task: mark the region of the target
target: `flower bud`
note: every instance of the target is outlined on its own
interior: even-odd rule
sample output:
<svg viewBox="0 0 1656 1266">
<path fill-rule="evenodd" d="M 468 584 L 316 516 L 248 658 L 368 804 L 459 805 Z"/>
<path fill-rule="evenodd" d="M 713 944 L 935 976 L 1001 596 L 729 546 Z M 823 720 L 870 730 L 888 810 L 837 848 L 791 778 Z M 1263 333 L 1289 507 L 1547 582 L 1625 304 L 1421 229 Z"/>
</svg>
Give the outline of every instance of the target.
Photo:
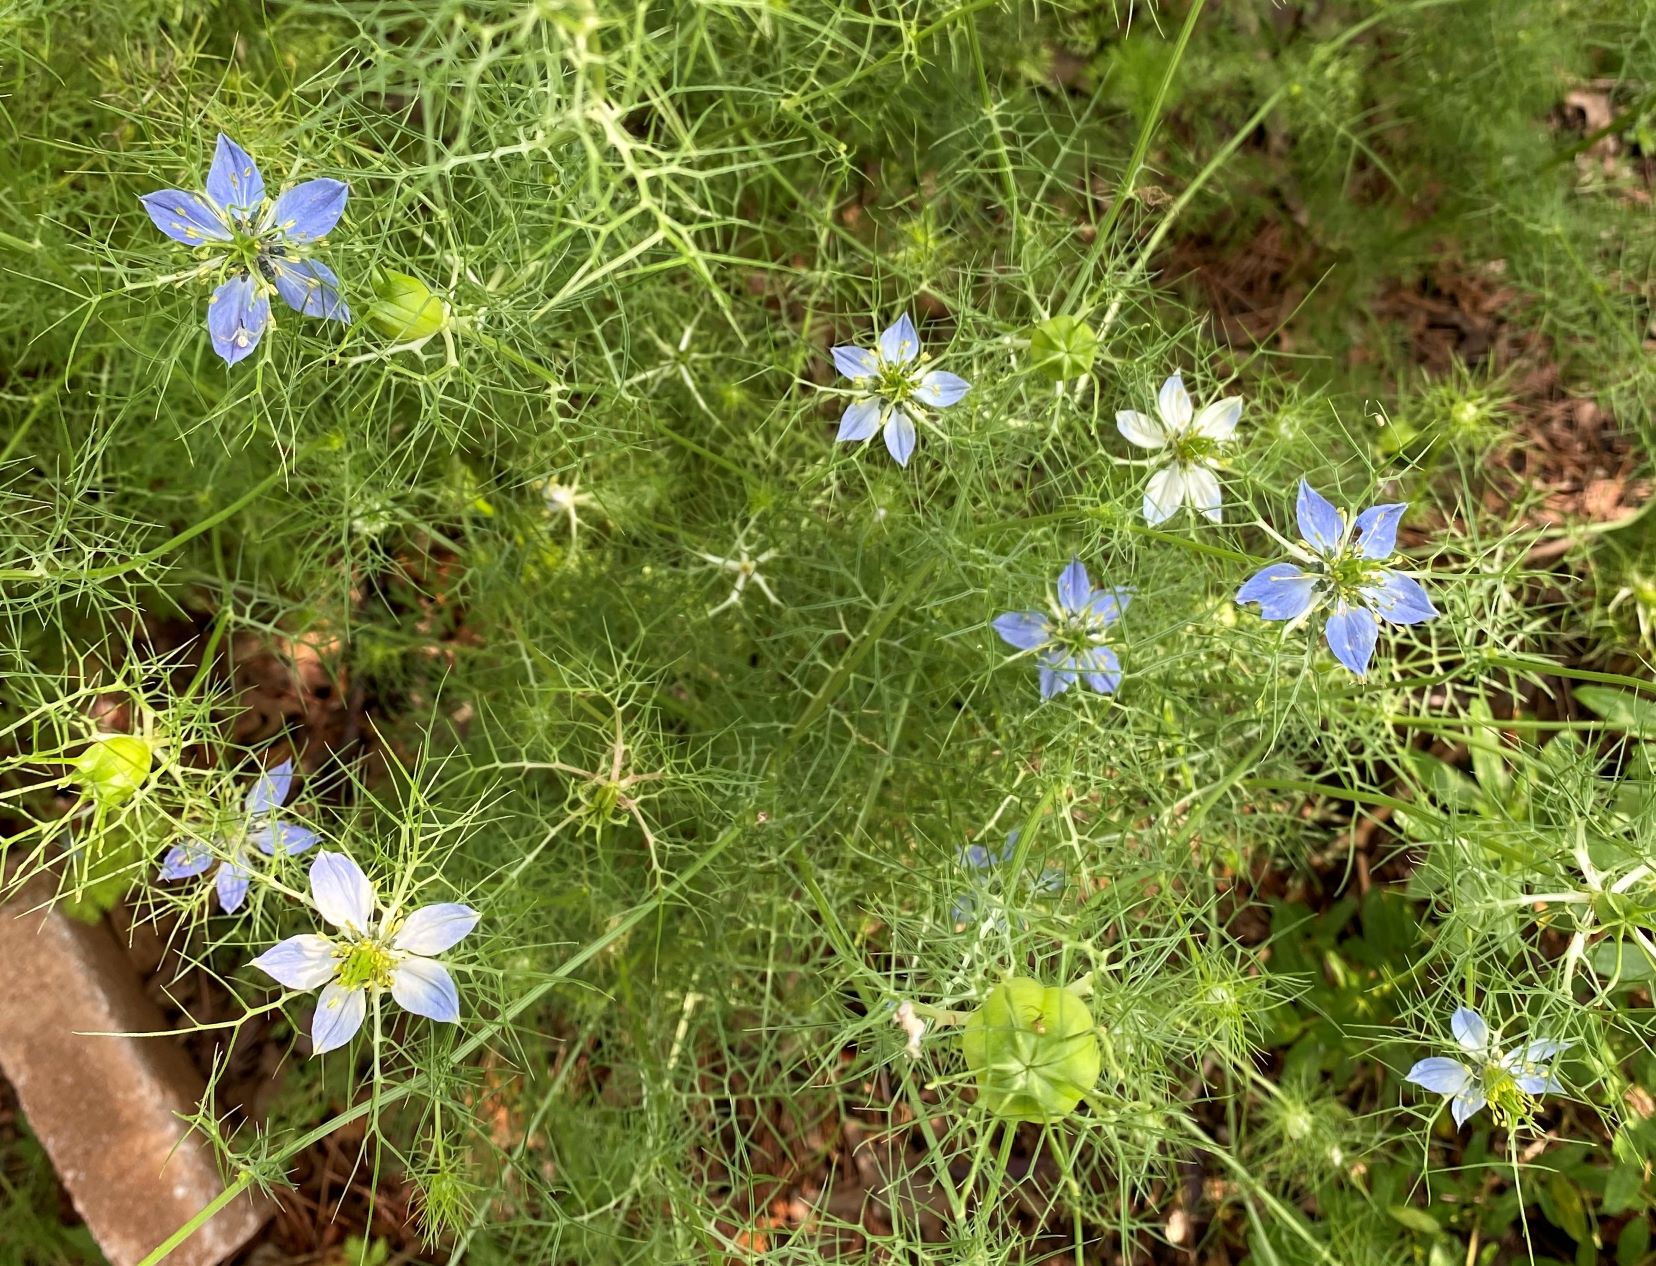
<svg viewBox="0 0 1656 1266">
<path fill-rule="evenodd" d="M 75 778 L 97 802 L 107 805 L 117 805 L 131 798 L 147 779 L 153 766 L 154 748 L 145 738 L 125 734 L 100 735 L 72 761 Z"/>
<path fill-rule="evenodd" d="M 448 322 L 447 305 L 423 282 L 416 277 L 393 271 L 380 273 L 375 286 L 375 298 L 367 313 L 368 324 L 386 337 L 399 342 L 411 342 L 426 339 L 441 331 Z"/>
</svg>

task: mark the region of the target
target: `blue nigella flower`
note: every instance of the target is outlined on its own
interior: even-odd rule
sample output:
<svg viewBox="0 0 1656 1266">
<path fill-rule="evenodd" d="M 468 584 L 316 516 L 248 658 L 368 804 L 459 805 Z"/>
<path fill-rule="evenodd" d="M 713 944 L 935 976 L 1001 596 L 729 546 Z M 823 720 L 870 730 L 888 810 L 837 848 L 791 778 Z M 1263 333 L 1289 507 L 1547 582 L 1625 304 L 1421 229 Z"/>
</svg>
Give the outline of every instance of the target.
<svg viewBox="0 0 1656 1266">
<path fill-rule="evenodd" d="M 1571 1043 L 1547 1039 L 1533 1041 L 1513 1051 L 1502 1053 L 1495 1048 L 1489 1027 L 1476 1011 L 1463 1006 L 1452 1013 L 1451 1028 L 1457 1044 L 1470 1058 L 1470 1063 L 1446 1057 L 1433 1057 L 1417 1061 L 1404 1080 L 1449 1099 L 1453 1118 L 1458 1128 L 1487 1104 L 1493 1104 L 1497 1114 L 1510 1119 L 1524 1108 L 1526 1097 L 1564 1092 L 1550 1065 Z"/>
<path fill-rule="evenodd" d="M 1359 676 L 1365 673 L 1377 642 L 1380 619 L 1399 625 L 1416 625 L 1439 615 L 1422 586 L 1415 580 L 1382 564 L 1396 553 L 1396 533 L 1407 503 L 1374 505 L 1350 520 L 1301 479 L 1296 513 L 1304 547 L 1290 547 L 1307 568 L 1286 562 L 1268 566 L 1247 581 L 1236 594 L 1237 603 L 1258 602 L 1264 619 L 1301 622 L 1323 605 L 1332 608 L 1324 629 L 1327 643 L 1340 663 Z"/>
<path fill-rule="evenodd" d="M 1115 652 L 1103 644 L 1104 630 L 1126 610 L 1131 592 L 1121 589 L 1094 589 L 1084 565 L 1076 558 L 1060 574 L 1057 584 L 1057 601 L 1048 613 L 1029 611 L 1004 613 L 992 622 L 1000 638 L 1021 651 L 1038 651 L 1040 693 L 1043 701 L 1067 690 L 1080 678 L 1100 693 L 1113 693 L 1119 685 L 1122 670 Z"/>
<path fill-rule="evenodd" d="M 906 466 L 917 442 L 916 420 L 926 417 L 920 406 L 943 409 L 960 401 L 971 387 L 964 379 L 944 371 L 923 369 L 926 358 L 920 354 L 918 335 L 909 316 L 905 315 L 881 334 L 875 349 L 838 345 L 830 350 L 839 372 L 856 383 L 858 397 L 844 412 L 836 440 L 844 442 L 867 440 L 880 430 L 891 456 L 902 466 Z"/>
<path fill-rule="evenodd" d="M 260 773 L 245 798 L 242 825 L 234 836 L 217 839 L 218 851 L 228 854 L 215 875 L 215 889 L 220 906 L 226 913 L 236 911 L 243 902 L 249 883 L 247 846 L 252 845 L 268 857 L 276 854 L 299 855 L 319 842 L 316 833 L 298 824 L 271 820 L 275 810 L 284 803 L 292 786 L 293 764 L 291 759 Z M 170 848 L 158 873 L 161 880 L 174 880 L 200 875 L 212 863 L 215 853 L 208 845 L 198 842 L 187 842 Z"/>
<path fill-rule="evenodd" d="M 1005 883 L 998 869 L 1013 858 L 1020 832 L 1016 828 L 1010 831 L 1002 848 L 995 850 L 980 842 L 964 846 L 956 853 L 955 863 L 965 871 L 972 890 L 958 894 L 951 907 L 951 921 L 956 925 L 972 922 L 986 902 L 991 906 L 998 903 L 998 895 Z M 1025 875 L 1025 883 L 1033 897 L 1052 898 L 1062 895 L 1067 879 L 1061 869 L 1048 866 L 1035 875 Z M 1007 927 L 1004 914 L 997 911 L 990 914 L 989 923 L 1000 931 Z"/>
<path fill-rule="evenodd" d="M 336 935 L 304 934 L 285 939 L 251 963 L 291 990 L 321 989 L 311 1031 L 315 1055 L 343 1046 L 355 1035 L 365 1019 L 369 994 L 387 991 L 404 1010 L 441 1022 L 454 1023 L 459 1019 L 458 992 L 446 968 L 433 957 L 451 948 L 472 931 L 482 915 L 464 904 L 438 903 L 404 914 L 379 908 L 373 886 L 357 864 L 346 855 L 322 851 L 311 865 L 310 878 L 311 899 L 324 920 L 338 930 Z"/>
<path fill-rule="evenodd" d="M 170 188 L 141 197 L 153 223 L 170 237 L 189 246 L 207 248 L 210 268 L 224 276 L 209 301 L 207 323 L 214 350 L 230 365 L 251 354 L 271 321 L 270 295 L 273 290 L 292 309 L 303 314 L 350 323 L 350 312 L 339 292 L 338 278 L 323 262 L 308 257 L 310 251 L 337 223 L 347 202 L 347 185 L 327 178 L 304 181 L 268 201 L 263 178 L 251 157 L 229 138 L 220 133 L 203 195 Z"/>
</svg>

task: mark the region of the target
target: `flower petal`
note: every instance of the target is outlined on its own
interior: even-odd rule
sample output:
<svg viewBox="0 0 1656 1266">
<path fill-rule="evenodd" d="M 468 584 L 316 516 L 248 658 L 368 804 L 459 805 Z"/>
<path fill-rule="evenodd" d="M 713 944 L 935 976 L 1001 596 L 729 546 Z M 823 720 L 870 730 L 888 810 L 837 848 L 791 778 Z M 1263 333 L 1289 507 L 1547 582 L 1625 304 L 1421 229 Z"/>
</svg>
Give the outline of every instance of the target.
<svg viewBox="0 0 1656 1266">
<path fill-rule="evenodd" d="M 831 349 L 831 356 L 837 368 L 842 375 L 855 380 L 874 376 L 878 372 L 879 360 L 875 350 L 852 346 L 836 346 Z"/>
<path fill-rule="evenodd" d="M 285 939 L 253 960 L 252 964 L 289 989 L 307 990 L 319 987 L 333 978 L 338 962 L 334 955 L 334 944 L 329 938 L 314 934 L 304 934 Z"/>
<path fill-rule="evenodd" d="M 921 375 L 913 397 L 926 405 L 934 407 L 949 407 L 959 402 L 970 390 L 970 384 L 962 378 L 948 371 L 934 370 Z"/>
<path fill-rule="evenodd" d="M 171 847 L 165 856 L 157 878 L 167 881 L 196 876 L 204 872 L 213 861 L 213 856 L 209 848 L 203 843 L 192 841 Z"/>
<path fill-rule="evenodd" d="M 1338 511 L 1331 503 L 1316 492 L 1302 479 L 1299 485 L 1297 512 L 1299 528 L 1303 540 L 1319 553 L 1328 554 L 1338 549 L 1344 536 L 1344 523 Z"/>
<path fill-rule="evenodd" d="M 361 1027 L 366 1013 L 366 994 L 363 988 L 347 989 L 335 983 L 328 983 L 323 988 L 319 997 L 311 1031 L 313 1054 L 319 1055 L 338 1048 L 348 1043 Z"/>
<path fill-rule="evenodd" d="M 1450 1102 L 1452 1116 L 1458 1128 L 1462 1127 L 1468 1119 L 1486 1105 L 1487 1098 L 1482 1087 L 1475 1086 L 1468 1089 L 1465 1093 L 1453 1097 Z"/>
<path fill-rule="evenodd" d="M 1220 485 L 1213 471 L 1205 465 L 1191 465 L 1184 469 L 1185 500 L 1192 508 L 1210 521 L 1216 523 L 1222 520 L 1222 493 Z"/>
<path fill-rule="evenodd" d="M 995 618 L 992 625 L 996 633 L 1007 643 L 1020 650 L 1032 650 L 1044 645 L 1050 640 L 1051 630 L 1049 619 L 1039 611 L 1007 612 Z"/>
<path fill-rule="evenodd" d="M 1376 645 L 1378 633 L 1378 621 L 1372 612 L 1364 608 L 1340 604 L 1330 616 L 1325 628 L 1325 637 L 1330 648 L 1339 662 L 1359 677 L 1364 675 Z"/>
<path fill-rule="evenodd" d="M 1362 556 L 1375 560 L 1390 558 L 1396 551 L 1396 535 L 1401 518 L 1408 507 L 1407 503 L 1390 503 L 1371 507 L 1358 515 L 1354 523 L 1357 547 Z"/>
<path fill-rule="evenodd" d="M 1107 694 L 1112 693 L 1118 688 L 1122 674 L 1118 656 L 1110 647 L 1095 645 L 1082 652 L 1077 658 L 1077 663 L 1087 684 L 1096 691 Z"/>
<path fill-rule="evenodd" d="M 1238 424 L 1243 404 L 1241 397 L 1227 397 L 1204 406 L 1195 416 L 1190 427 L 1191 433 L 1204 437 L 1218 443 L 1228 442 L 1233 436 Z"/>
<path fill-rule="evenodd" d="M 836 442 L 850 442 L 867 440 L 877 431 L 884 403 L 882 399 L 876 397 L 856 402 L 847 407 L 842 416 Z"/>
<path fill-rule="evenodd" d="M 1539 1096 L 1545 1094 L 1564 1094 L 1563 1086 L 1557 1078 L 1550 1074 L 1541 1073 L 1528 1075 L 1515 1075 L 1514 1083 L 1519 1089 L 1532 1096 Z"/>
<path fill-rule="evenodd" d="M 303 182 L 282 193 L 268 212 L 263 227 L 267 230 L 273 229 L 285 241 L 299 244 L 317 241 L 333 229 L 342 215 L 348 196 L 348 187 L 342 182 L 328 177 Z"/>
<path fill-rule="evenodd" d="M 1534 1068 L 1552 1060 L 1572 1046 L 1573 1042 L 1545 1039 L 1531 1042 L 1502 1058 L 1501 1063 L 1511 1071 L 1516 1072 L 1520 1069 Z"/>
<path fill-rule="evenodd" d="M 293 761 L 288 759 L 269 769 L 261 771 L 248 791 L 244 804 L 245 813 L 250 817 L 266 814 L 284 803 L 290 791 L 293 777 Z"/>
<path fill-rule="evenodd" d="M 248 221 L 263 201 L 266 194 L 263 179 L 253 159 L 236 143 L 220 132 L 217 138 L 215 153 L 205 184 L 207 196 L 233 220 Z"/>
<path fill-rule="evenodd" d="M 893 408 L 887 418 L 882 432 L 885 443 L 891 455 L 900 466 L 906 466 L 916 445 L 917 435 L 915 424 L 901 408 Z"/>
<path fill-rule="evenodd" d="M 1193 408 L 1191 399 L 1183 383 L 1181 373 L 1173 373 L 1163 384 L 1158 393 L 1157 406 L 1161 421 L 1170 435 L 1179 435 L 1184 433 L 1192 420 Z"/>
<path fill-rule="evenodd" d="M 372 921 L 374 908 L 374 889 L 355 861 L 344 854 L 322 851 L 313 862 L 310 871 L 310 887 L 313 900 L 321 916 L 333 926 L 361 934 Z"/>
<path fill-rule="evenodd" d="M 416 956 L 405 959 L 392 968 L 392 995 L 396 1002 L 406 1010 L 436 1021 L 453 1023 L 459 1020 L 458 994 L 452 979 L 443 965 L 430 959 Z"/>
<path fill-rule="evenodd" d="M 172 239 L 190 246 L 199 245 L 206 241 L 229 241 L 231 233 L 220 212 L 200 195 L 176 189 L 168 189 L 141 196 L 141 201 L 154 224 Z"/>
<path fill-rule="evenodd" d="M 1092 595 L 1092 586 L 1087 570 L 1078 558 L 1073 558 L 1057 579 L 1057 595 L 1059 604 L 1065 611 L 1079 614 L 1085 609 Z"/>
<path fill-rule="evenodd" d="M 478 911 L 461 903 L 439 903 L 418 909 L 408 916 L 392 940 L 391 948 L 415 955 L 430 956 L 445 952 L 472 931 L 481 917 Z"/>
<path fill-rule="evenodd" d="M 1458 1045 L 1467 1052 L 1477 1054 L 1486 1051 L 1490 1040 L 1490 1031 L 1485 1021 L 1474 1009 L 1460 1006 L 1451 1016 L 1451 1030 Z"/>
<path fill-rule="evenodd" d="M 905 314 L 881 334 L 878 342 L 879 354 L 883 361 L 893 364 L 910 362 L 918 356 L 919 344 L 917 332 L 909 316 Z"/>
<path fill-rule="evenodd" d="M 287 822 L 279 822 L 255 829 L 249 833 L 248 840 L 267 856 L 277 855 L 296 856 L 308 850 L 319 842 L 320 836 L 312 830 L 300 824 Z"/>
<path fill-rule="evenodd" d="M 340 296 L 338 278 L 326 264 L 314 259 L 295 260 L 268 254 L 262 261 L 278 293 L 290 308 L 305 315 L 350 323 L 349 307 Z"/>
<path fill-rule="evenodd" d="M 1160 422 L 1151 416 L 1132 410 L 1119 410 L 1116 414 L 1118 431 L 1131 443 L 1137 446 L 1150 449 L 1161 449 L 1167 446 L 1168 437 Z"/>
<path fill-rule="evenodd" d="M 1094 589 L 1087 604 L 1087 612 L 1106 626 L 1115 622 L 1127 608 L 1132 598 L 1131 589 Z"/>
<path fill-rule="evenodd" d="M 1460 1095 L 1474 1080 L 1474 1072 L 1457 1060 L 1445 1057 L 1433 1057 L 1419 1060 L 1403 1079 L 1432 1093 L 1448 1096 Z"/>
<path fill-rule="evenodd" d="M 270 316 L 269 301 L 261 286 L 247 274 L 226 280 L 215 289 L 210 299 L 207 314 L 207 325 L 214 349 L 228 364 L 235 364 L 253 352 L 269 323 Z"/>
<path fill-rule="evenodd" d="M 225 861 L 219 868 L 215 881 L 215 889 L 221 909 L 226 913 L 232 913 L 239 909 L 245 898 L 249 882 L 248 872 L 239 862 Z"/>
<path fill-rule="evenodd" d="M 1432 619 L 1439 614 L 1421 585 L 1411 578 L 1390 569 L 1381 571 L 1382 579 L 1379 584 L 1362 587 L 1360 592 L 1376 615 L 1394 624 L 1413 625 Z"/>
<path fill-rule="evenodd" d="M 1268 620 L 1297 620 L 1311 609 L 1316 596 L 1317 578 L 1291 563 L 1278 563 L 1266 567 L 1249 579 L 1239 590 L 1235 599 L 1238 604 L 1257 602 L 1260 606 L 1261 617 Z"/>
<path fill-rule="evenodd" d="M 1047 700 L 1068 690 L 1078 680 L 1074 659 L 1060 651 L 1054 651 L 1041 658 L 1038 675 L 1041 698 Z"/>
<path fill-rule="evenodd" d="M 1186 497 L 1185 467 L 1173 464 L 1156 471 L 1150 478 L 1144 497 L 1143 511 L 1146 522 L 1152 526 L 1160 525 L 1172 517 L 1182 506 Z"/>
</svg>

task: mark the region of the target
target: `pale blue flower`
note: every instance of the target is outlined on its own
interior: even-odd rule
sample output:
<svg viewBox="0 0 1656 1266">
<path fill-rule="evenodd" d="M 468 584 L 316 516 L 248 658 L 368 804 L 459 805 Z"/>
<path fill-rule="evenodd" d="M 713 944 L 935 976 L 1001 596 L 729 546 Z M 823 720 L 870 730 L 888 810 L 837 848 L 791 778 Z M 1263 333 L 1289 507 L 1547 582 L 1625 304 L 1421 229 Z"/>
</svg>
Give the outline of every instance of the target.
<svg viewBox="0 0 1656 1266">
<path fill-rule="evenodd" d="M 1003 846 L 996 851 L 979 842 L 964 846 L 956 854 L 955 863 L 966 871 L 971 889 L 956 896 L 951 909 L 951 921 L 958 925 L 972 921 L 986 905 L 992 906 L 999 903 L 999 894 L 1005 883 L 1000 868 L 1014 856 L 1020 832 L 1016 828 L 1010 831 Z M 1047 866 L 1036 875 L 1024 875 L 1024 883 L 1033 897 L 1048 899 L 1062 895 L 1067 880 L 1062 869 Z M 990 926 L 1003 930 L 1007 925 L 1003 911 L 995 910 L 989 916 Z"/>
<path fill-rule="evenodd" d="M 196 876 L 206 870 L 217 856 L 225 856 L 215 875 L 215 889 L 220 907 L 228 913 L 238 910 L 243 901 L 249 884 L 249 845 L 268 856 L 301 854 L 319 842 L 317 834 L 301 824 L 273 820 L 276 810 L 287 801 L 293 778 L 293 761 L 287 760 L 259 774 L 245 797 L 242 823 L 233 835 L 218 837 L 212 845 L 193 840 L 173 846 L 165 856 L 158 877 L 166 881 Z"/>
<path fill-rule="evenodd" d="M 1376 645 L 1380 620 L 1403 626 L 1421 623 L 1438 615 L 1424 588 L 1414 578 L 1382 565 L 1396 554 L 1396 533 L 1407 503 L 1376 504 L 1349 520 L 1301 479 L 1296 512 L 1303 544 L 1292 551 L 1307 567 L 1289 563 L 1271 564 L 1249 579 L 1236 594 L 1238 604 L 1259 603 L 1262 618 L 1300 623 L 1321 607 L 1331 608 L 1324 630 L 1328 645 L 1340 663 L 1359 676 L 1365 673 Z"/>
<path fill-rule="evenodd" d="M 856 397 L 845 411 L 835 440 L 845 442 L 868 440 L 879 430 L 891 455 L 900 466 L 906 466 L 917 442 L 916 420 L 925 420 L 925 408 L 945 408 L 960 402 L 971 386 L 956 374 L 924 368 L 927 358 L 920 353 L 918 336 L 910 317 L 906 314 L 881 334 L 874 349 L 838 345 L 830 350 L 838 371 L 856 384 Z"/>
<path fill-rule="evenodd" d="M 1124 612 L 1130 600 L 1130 592 L 1122 589 L 1094 589 L 1084 565 L 1076 558 L 1059 574 L 1056 601 L 1047 612 L 1029 611 L 1003 613 L 993 621 L 993 628 L 1002 639 L 1020 651 L 1037 651 L 1040 691 L 1043 701 L 1067 690 L 1080 678 L 1102 694 L 1116 691 L 1122 674 L 1117 654 L 1103 643 L 1105 630 Z"/>
<path fill-rule="evenodd" d="M 1158 394 L 1155 417 L 1131 409 L 1116 412 L 1118 430 L 1130 443 L 1164 454 L 1168 462 L 1151 476 L 1143 500 L 1143 514 L 1148 524 L 1157 525 L 1169 520 L 1184 504 L 1216 524 L 1222 520 L 1222 490 L 1214 472 L 1223 447 L 1233 440 L 1243 403 L 1240 397 L 1229 397 L 1209 403 L 1197 411 L 1179 373 L 1175 373 L 1164 382 Z"/>
<path fill-rule="evenodd" d="M 299 183 L 269 201 L 259 167 L 241 147 L 220 133 L 203 195 L 170 188 L 140 198 L 154 224 L 175 241 L 203 249 L 210 258 L 209 267 L 224 276 L 209 301 L 207 323 L 214 350 L 230 365 L 251 354 L 271 321 L 270 294 L 275 292 L 292 309 L 302 314 L 350 323 L 350 312 L 339 292 L 339 278 L 323 263 L 308 254 L 337 223 L 347 202 L 347 185 L 325 177 Z"/>
<path fill-rule="evenodd" d="M 1523 1108 L 1528 1097 L 1564 1091 L 1552 1072 L 1551 1063 L 1572 1044 L 1549 1039 L 1533 1041 L 1505 1054 L 1497 1051 L 1488 1025 L 1475 1010 L 1462 1006 L 1453 1013 L 1450 1026 L 1457 1044 L 1469 1058 L 1469 1062 L 1445 1057 L 1431 1057 L 1416 1062 L 1404 1080 L 1448 1099 L 1457 1128 L 1487 1104 L 1494 1103 L 1497 1113 L 1511 1118 Z"/>
<path fill-rule="evenodd" d="M 473 930 L 482 915 L 464 904 L 442 903 L 419 908 L 406 915 L 379 907 L 373 886 L 355 862 L 345 855 L 323 851 L 313 861 L 310 873 L 311 898 L 322 918 L 339 931 L 335 935 L 305 934 L 287 938 L 251 963 L 291 990 L 321 989 L 311 1033 L 315 1055 L 344 1046 L 358 1031 L 366 1017 L 369 995 L 387 991 L 404 1010 L 441 1022 L 454 1023 L 459 1019 L 458 992 L 446 968 L 433 957 L 450 949 Z"/>
</svg>

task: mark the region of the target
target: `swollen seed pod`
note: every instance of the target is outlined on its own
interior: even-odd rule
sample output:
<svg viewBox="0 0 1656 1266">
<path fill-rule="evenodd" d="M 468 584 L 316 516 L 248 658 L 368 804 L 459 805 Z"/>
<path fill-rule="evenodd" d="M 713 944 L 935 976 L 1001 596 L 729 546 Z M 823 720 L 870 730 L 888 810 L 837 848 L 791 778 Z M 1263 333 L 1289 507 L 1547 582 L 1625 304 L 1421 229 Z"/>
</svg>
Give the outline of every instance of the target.
<svg viewBox="0 0 1656 1266">
<path fill-rule="evenodd" d="M 426 339 L 440 332 L 448 322 L 448 306 L 424 282 L 415 277 L 395 271 L 385 271 L 376 279 L 374 300 L 367 313 L 367 321 L 379 333 L 398 342 L 413 342 Z"/>
<path fill-rule="evenodd" d="M 1101 1054 L 1091 1015 L 1083 999 L 1065 987 L 1047 987 L 1030 978 L 1012 978 L 997 986 L 968 1020 L 962 1034 L 962 1047 L 967 1065 L 977 1079 L 981 1101 L 993 1115 L 1007 1120 L 1045 1122 L 1069 1113 L 1091 1089 L 1101 1073 Z"/>
</svg>

